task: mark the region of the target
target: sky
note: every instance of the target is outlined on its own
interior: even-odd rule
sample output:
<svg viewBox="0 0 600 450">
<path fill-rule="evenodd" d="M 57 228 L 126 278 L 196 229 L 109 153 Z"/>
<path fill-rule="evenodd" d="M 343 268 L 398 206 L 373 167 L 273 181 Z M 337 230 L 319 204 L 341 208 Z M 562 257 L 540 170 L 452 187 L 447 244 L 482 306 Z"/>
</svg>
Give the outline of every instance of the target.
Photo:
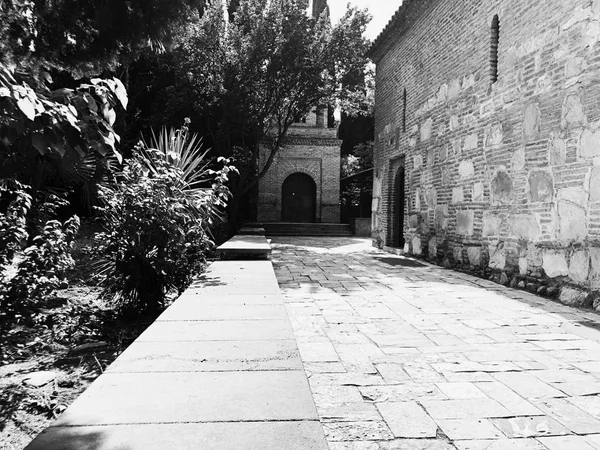
<svg viewBox="0 0 600 450">
<path fill-rule="evenodd" d="M 372 40 L 376 38 L 398 9 L 402 3 L 402 0 L 328 0 L 332 22 L 334 25 L 345 12 L 347 3 L 350 3 L 354 6 L 361 8 L 367 7 L 373 18 L 366 32 L 366 36 Z"/>
</svg>

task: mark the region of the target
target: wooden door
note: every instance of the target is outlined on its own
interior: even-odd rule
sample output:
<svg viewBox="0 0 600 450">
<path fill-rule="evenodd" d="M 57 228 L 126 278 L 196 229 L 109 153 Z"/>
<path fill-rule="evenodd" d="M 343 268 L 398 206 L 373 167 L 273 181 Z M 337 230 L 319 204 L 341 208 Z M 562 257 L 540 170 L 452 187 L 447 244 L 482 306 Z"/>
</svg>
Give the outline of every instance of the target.
<svg viewBox="0 0 600 450">
<path fill-rule="evenodd" d="M 316 218 L 316 184 L 310 176 L 302 173 L 296 173 L 287 177 L 282 186 L 282 222 L 307 223 L 314 223 Z"/>
</svg>

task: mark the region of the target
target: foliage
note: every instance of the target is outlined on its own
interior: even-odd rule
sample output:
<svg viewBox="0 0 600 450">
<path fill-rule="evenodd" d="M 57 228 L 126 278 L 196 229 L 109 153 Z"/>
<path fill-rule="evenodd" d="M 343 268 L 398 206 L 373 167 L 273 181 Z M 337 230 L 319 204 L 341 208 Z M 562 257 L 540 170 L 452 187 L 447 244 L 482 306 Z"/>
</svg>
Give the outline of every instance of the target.
<svg viewBox="0 0 600 450">
<path fill-rule="evenodd" d="M 374 141 L 369 141 L 355 146 L 353 153 L 343 157 L 342 162 L 342 183 L 341 190 L 343 214 L 349 217 L 364 217 L 370 215 L 370 205 L 372 193 L 373 174 L 367 170 L 373 168 L 373 153 Z"/>
<path fill-rule="evenodd" d="M 9 202 L 5 213 L 0 212 L 0 265 L 4 266 L 11 263 L 16 253 L 21 250 L 27 241 L 28 235 L 26 224 L 26 216 L 31 206 L 31 197 L 25 190 L 25 186 L 15 180 L 2 180 L 5 182 L 0 187 L 0 199 Z"/>
<path fill-rule="evenodd" d="M 175 71 L 179 86 L 173 97 L 182 107 L 189 98 L 195 98 L 195 111 L 205 135 L 210 137 L 212 146 L 218 154 L 231 158 L 236 148 L 243 148 L 242 154 L 252 156 L 239 166 L 240 173 L 232 187 L 235 203 L 240 202 L 243 195 L 251 190 L 270 167 L 277 153 L 284 145 L 288 129 L 296 120 L 317 108 L 322 108 L 330 104 L 337 104 L 348 113 L 364 113 L 369 107 L 360 106 L 369 101 L 364 85 L 346 83 L 349 76 L 367 69 L 366 53 L 369 43 L 362 34 L 370 18 L 367 12 L 350 7 L 339 23 L 332 27 L 326 14 L 316 19 L 307 14 L 308 0 L 241 0 L 230 21 L 225 20 L 222 1 L 216 0 L 210 4 L 201 20 L 175 52 Z M 261 142 L 266 150 L 266 164 L 258 168 L 259 146 Z"/>
<path fill-rule="evenodd" d="M 72 73 L 78 78 L 97 74 L 105 70 L 114 70 L 121 59 L 127 59 L 146 48 L 163 49 L 177 32 L 180 25 L 197 17 L 204 5 L 205 0 L 108 0 L 100 2 L 93 0 L 0 0 L 0 64 L 15 66 L 35 75 L 51 68 Z"/>
<path fill-rule="evenodd" d="M 25 218 L 31 197 L 21 188 L 14 193 L 15 199 L 10 203 L 6 214 L 0 214 L 0 223 L 3 241 L 2 254 L 5 265 L 0 276 L 2 282 L 0 290 L 0 325 L 4 328 L 11 324 L 24 322 L 30 323 L 35 321 L 36 310 L 44 305 L 49 296 L 64 283 L 65 272 L 74 264 L 70 254 L 71 245 L 79 229 L 79 218 L 75 215 L 63 223 L 57 220 L 46 220 L 40 233 L 32 239 L 31 244 L 19 255 L 19 259 L 16 263 L 16 274 L 9 274 L 7 264 L 13 263 L 18 251 L 27 241 L 29 234 L 25 226 Z M 44 209 L 52 209 L 52 205 L 45 204 Z"/>
<path fill-rule="evenodd" d="M 207 252 L 213 245 L 209 235 L 209 229 L 219 217 L 230 193 L 225 185 L 232 169 L 227 160 L 221 159 L 223 166 L 219 171 L 209 170 L 201 144 L 195 135 L 188 136 L 187 123 L 182 129 L 168 132 L 164 130 L 147 145 L 141 143 L 131 159 L 126 161 L 123 170 L 112 184 L 102 186 L 101 192 L 106 204 L 103 210 L 107 231 L 98 235 L 97 251 L 100 258 L 95 270 L 107 297 L 113 300 L 123 311 L 140 313 L 159 309 L 170 294 L 183 292 L 189 285 L 194 275 L 203 269 Z"/>
</svg>

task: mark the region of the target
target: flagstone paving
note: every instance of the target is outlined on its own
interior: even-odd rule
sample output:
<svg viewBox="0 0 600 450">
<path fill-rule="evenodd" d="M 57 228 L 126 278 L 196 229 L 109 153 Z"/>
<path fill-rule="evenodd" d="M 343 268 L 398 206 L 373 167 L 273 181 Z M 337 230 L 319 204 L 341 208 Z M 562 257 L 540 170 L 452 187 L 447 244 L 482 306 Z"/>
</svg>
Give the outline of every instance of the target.
<svg viewBox="0 0 600 450">
<path fill-rule="evenodd" d="M 476 277 L 390 255 L 371 247 L 369 240 L 352 238 L 305 238 L 274 237 L 272 259 L 316 406 L 331 450 L 397 450 L 420 449 L 444 450 L 521 449 L 600 449 L 600 316 L 590 312 L 573 309 L 522 291 L 513 290 Z"/>
</svg>

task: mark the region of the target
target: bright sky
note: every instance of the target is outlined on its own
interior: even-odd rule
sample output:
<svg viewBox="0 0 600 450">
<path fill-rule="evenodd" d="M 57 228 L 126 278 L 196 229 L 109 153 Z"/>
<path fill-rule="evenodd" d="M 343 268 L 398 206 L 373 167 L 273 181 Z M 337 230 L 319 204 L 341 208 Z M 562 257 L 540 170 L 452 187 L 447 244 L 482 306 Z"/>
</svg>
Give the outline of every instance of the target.
<svg viewBox="0 0 600 450">
<path fill-rule="evenodd" d="M 349 2 L 354 6 L 361 8 L 368 8 L 373 18 L 366 32 L 366 36 L 372 40 L 376 38 L 402 4 L 402 0 L 328 0 L 328 4 L 330 8 L 332 23 L 335 24 L 346 10 L 346 6 Z"/>
</svg>

